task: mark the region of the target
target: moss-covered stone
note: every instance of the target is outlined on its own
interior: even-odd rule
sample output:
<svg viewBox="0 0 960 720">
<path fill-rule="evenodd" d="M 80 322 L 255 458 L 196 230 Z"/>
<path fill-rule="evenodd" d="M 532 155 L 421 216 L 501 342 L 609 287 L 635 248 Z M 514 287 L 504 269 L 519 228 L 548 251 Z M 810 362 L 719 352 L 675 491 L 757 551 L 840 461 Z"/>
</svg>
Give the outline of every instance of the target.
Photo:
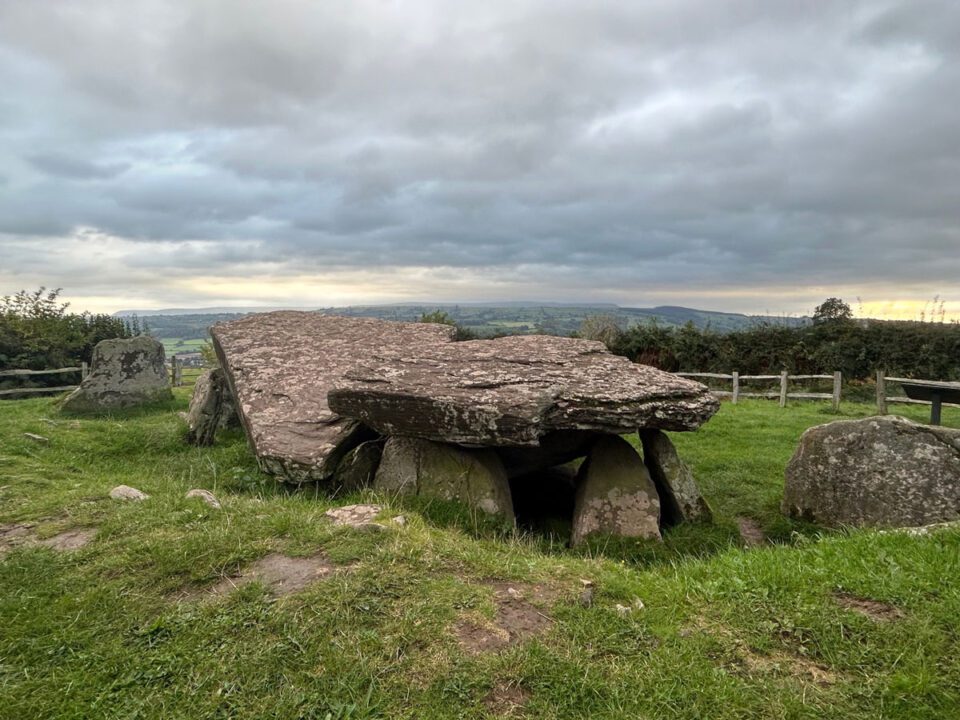
<svg viewBox="0 0 960 720">
<path fill-rule="evenodd" d="M 492 450 L 474 450 L 415 438 L 391 437 L 386 444 L 374 484 L 380 491 L 459 501 L 493 515 L 499 515 L 513 522 L 514 516 L 507 474 L 500 460 Z"/>
</svg>

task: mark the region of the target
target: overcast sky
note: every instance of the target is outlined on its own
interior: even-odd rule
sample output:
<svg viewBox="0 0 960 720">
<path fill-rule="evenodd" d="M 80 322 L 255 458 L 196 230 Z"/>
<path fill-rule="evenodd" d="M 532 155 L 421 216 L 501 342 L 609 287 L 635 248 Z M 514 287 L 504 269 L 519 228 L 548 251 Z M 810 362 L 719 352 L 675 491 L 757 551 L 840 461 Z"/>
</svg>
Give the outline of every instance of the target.
<svg viewBox="0 0 960 720">
<path fill-rule="evenodd" d="M 805 313 L 829 294 L 862 301 L 866 314 L 912 314 L 936 293 L 960 316 L 960 1 L 859 2 L 775 0 L 543 1 L 199 0 L 0 0 L 0 294 L 41 285 L 60 287 L 77 308 L 98 310 L 219 305 L 318 305 L 425 300 L 506 300 L 601 301 L 640 306 L 668 304 L 747 312 Z"/>
</svg>

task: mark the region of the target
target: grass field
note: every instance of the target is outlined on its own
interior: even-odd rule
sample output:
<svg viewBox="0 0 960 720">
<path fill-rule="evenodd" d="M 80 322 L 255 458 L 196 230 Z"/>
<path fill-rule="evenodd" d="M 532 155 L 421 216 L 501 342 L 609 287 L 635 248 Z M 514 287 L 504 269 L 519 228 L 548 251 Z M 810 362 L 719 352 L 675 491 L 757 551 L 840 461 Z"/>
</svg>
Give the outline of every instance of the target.
<svg viewBox="0 0 960 720">
<path fill-rule="evenodd" d="M 172 354 L 198 352 L 208 342 L 206 339 L 196 338 L 161 338 L 160 340 L 164 347 L 165 353 L 168 357 Z"/>
<path fill-rule="evenodd" d="M 777 514 L 784 467 L 803 429 L 836 418 L 825 405 L 810 403 L 786 408 L 759 401 L 727 406 L 699 432 L 673 436 L 717 513 L 716 525 L 677 527 L 661 543 L 600 544 L 574 552 L 553 538 L 507 531 L 452 506 L 409 504 L 367 494 L 330 500 L 312 488 L 292 492 L 259 474 L 241 434 L 228 432 L 214 449 L 183 445 L 177 411 L 186 408 L 186 388 L 168 405 L 93 421 L 61 418 L 52 399 L 0 403 L 0 578 L 0 718 L 663 718 L 960 718 L 960 532 L 951 530 L 920 537 L 872 532 L 824 533 L 788 522 Z M 229 579 L 277 552 L 323 569 L 323 578 L 294 593 L 278 596 L 260 581 L 231 590 Z M 329 506 L 370 499 L 386 505 L 380 533 L 333 527 L 322 518 Z M 753 518 L 772 540 L 760 547 L 743 548 L 736 527 L 741 517 Z M 119 483 L 135 486 L 152 496 L 141 504 L 112 501 L 107 492 Z M 212 490 L 224 505 L 220 511 L 183 496 L 193 486 Z M 843 416 L 868 416 L 869 406 L 844 406 Z M 949 409 L 944 423 L 960 428 L 960 412 Z M 903 413 L 923 420 L 927 408 L 906 407 Z M 587 603 L 581 578 L 593 581 L 593 600 Z M 77 537 L 90 542 L 64 550 Z M 389 521 L 402 512 L 406 525 Z"/>
</svg>

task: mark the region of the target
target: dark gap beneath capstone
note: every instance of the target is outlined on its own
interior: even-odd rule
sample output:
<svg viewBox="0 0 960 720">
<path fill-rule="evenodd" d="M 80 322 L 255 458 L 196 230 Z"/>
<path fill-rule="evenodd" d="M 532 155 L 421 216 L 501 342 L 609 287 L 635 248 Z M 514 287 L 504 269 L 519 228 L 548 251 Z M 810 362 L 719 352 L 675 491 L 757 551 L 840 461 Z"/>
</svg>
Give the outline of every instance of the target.
<svg viewBox="0 0 960 720">
<path fill-rule="evenodd" d="M 565 543 L 571 535 L 576 491 L 576 477 L 578 461 L 564 465 L 533 472 L 509 480 L 515 515 L 518 527 L 526 531 L 547 536 L 553 535 Z"/>
</svg>

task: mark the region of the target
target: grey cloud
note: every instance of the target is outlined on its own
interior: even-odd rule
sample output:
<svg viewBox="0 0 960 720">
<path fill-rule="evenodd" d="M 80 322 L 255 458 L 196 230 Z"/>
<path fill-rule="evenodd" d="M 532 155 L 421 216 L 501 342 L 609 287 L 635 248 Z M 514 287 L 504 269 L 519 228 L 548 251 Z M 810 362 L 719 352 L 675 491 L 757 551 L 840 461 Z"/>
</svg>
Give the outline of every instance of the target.
<svg viewBox="0 0 960 720">
<path fill-rule="evenodd" d="M 665 4 L 537 1 L 458 4 L 439 2 L 194 2 L 75 2 L 0 4 L 0 78 L 10 90 L 0 102 L 0 174 L 9 178 L 0 197 L 0 233 L 19 236 L 68 235 L 80 226 L 147 243 L 207 240 L 207 249 L 185 251 L 180 258 L 199 274 L 268 261 L 293 274 L 308 268 L 424 266 L 468 269 L 479 277 L 518 277 L 580 295 L 676 286 L 760 288 L 784 284 L 848 286 L 924 282 L 944 292 L 957 287 L 960 258 L 960 154 L 957 144 L 960 8 L 947 0 L 817 3 L 686 0 Z"/>
</svg>

